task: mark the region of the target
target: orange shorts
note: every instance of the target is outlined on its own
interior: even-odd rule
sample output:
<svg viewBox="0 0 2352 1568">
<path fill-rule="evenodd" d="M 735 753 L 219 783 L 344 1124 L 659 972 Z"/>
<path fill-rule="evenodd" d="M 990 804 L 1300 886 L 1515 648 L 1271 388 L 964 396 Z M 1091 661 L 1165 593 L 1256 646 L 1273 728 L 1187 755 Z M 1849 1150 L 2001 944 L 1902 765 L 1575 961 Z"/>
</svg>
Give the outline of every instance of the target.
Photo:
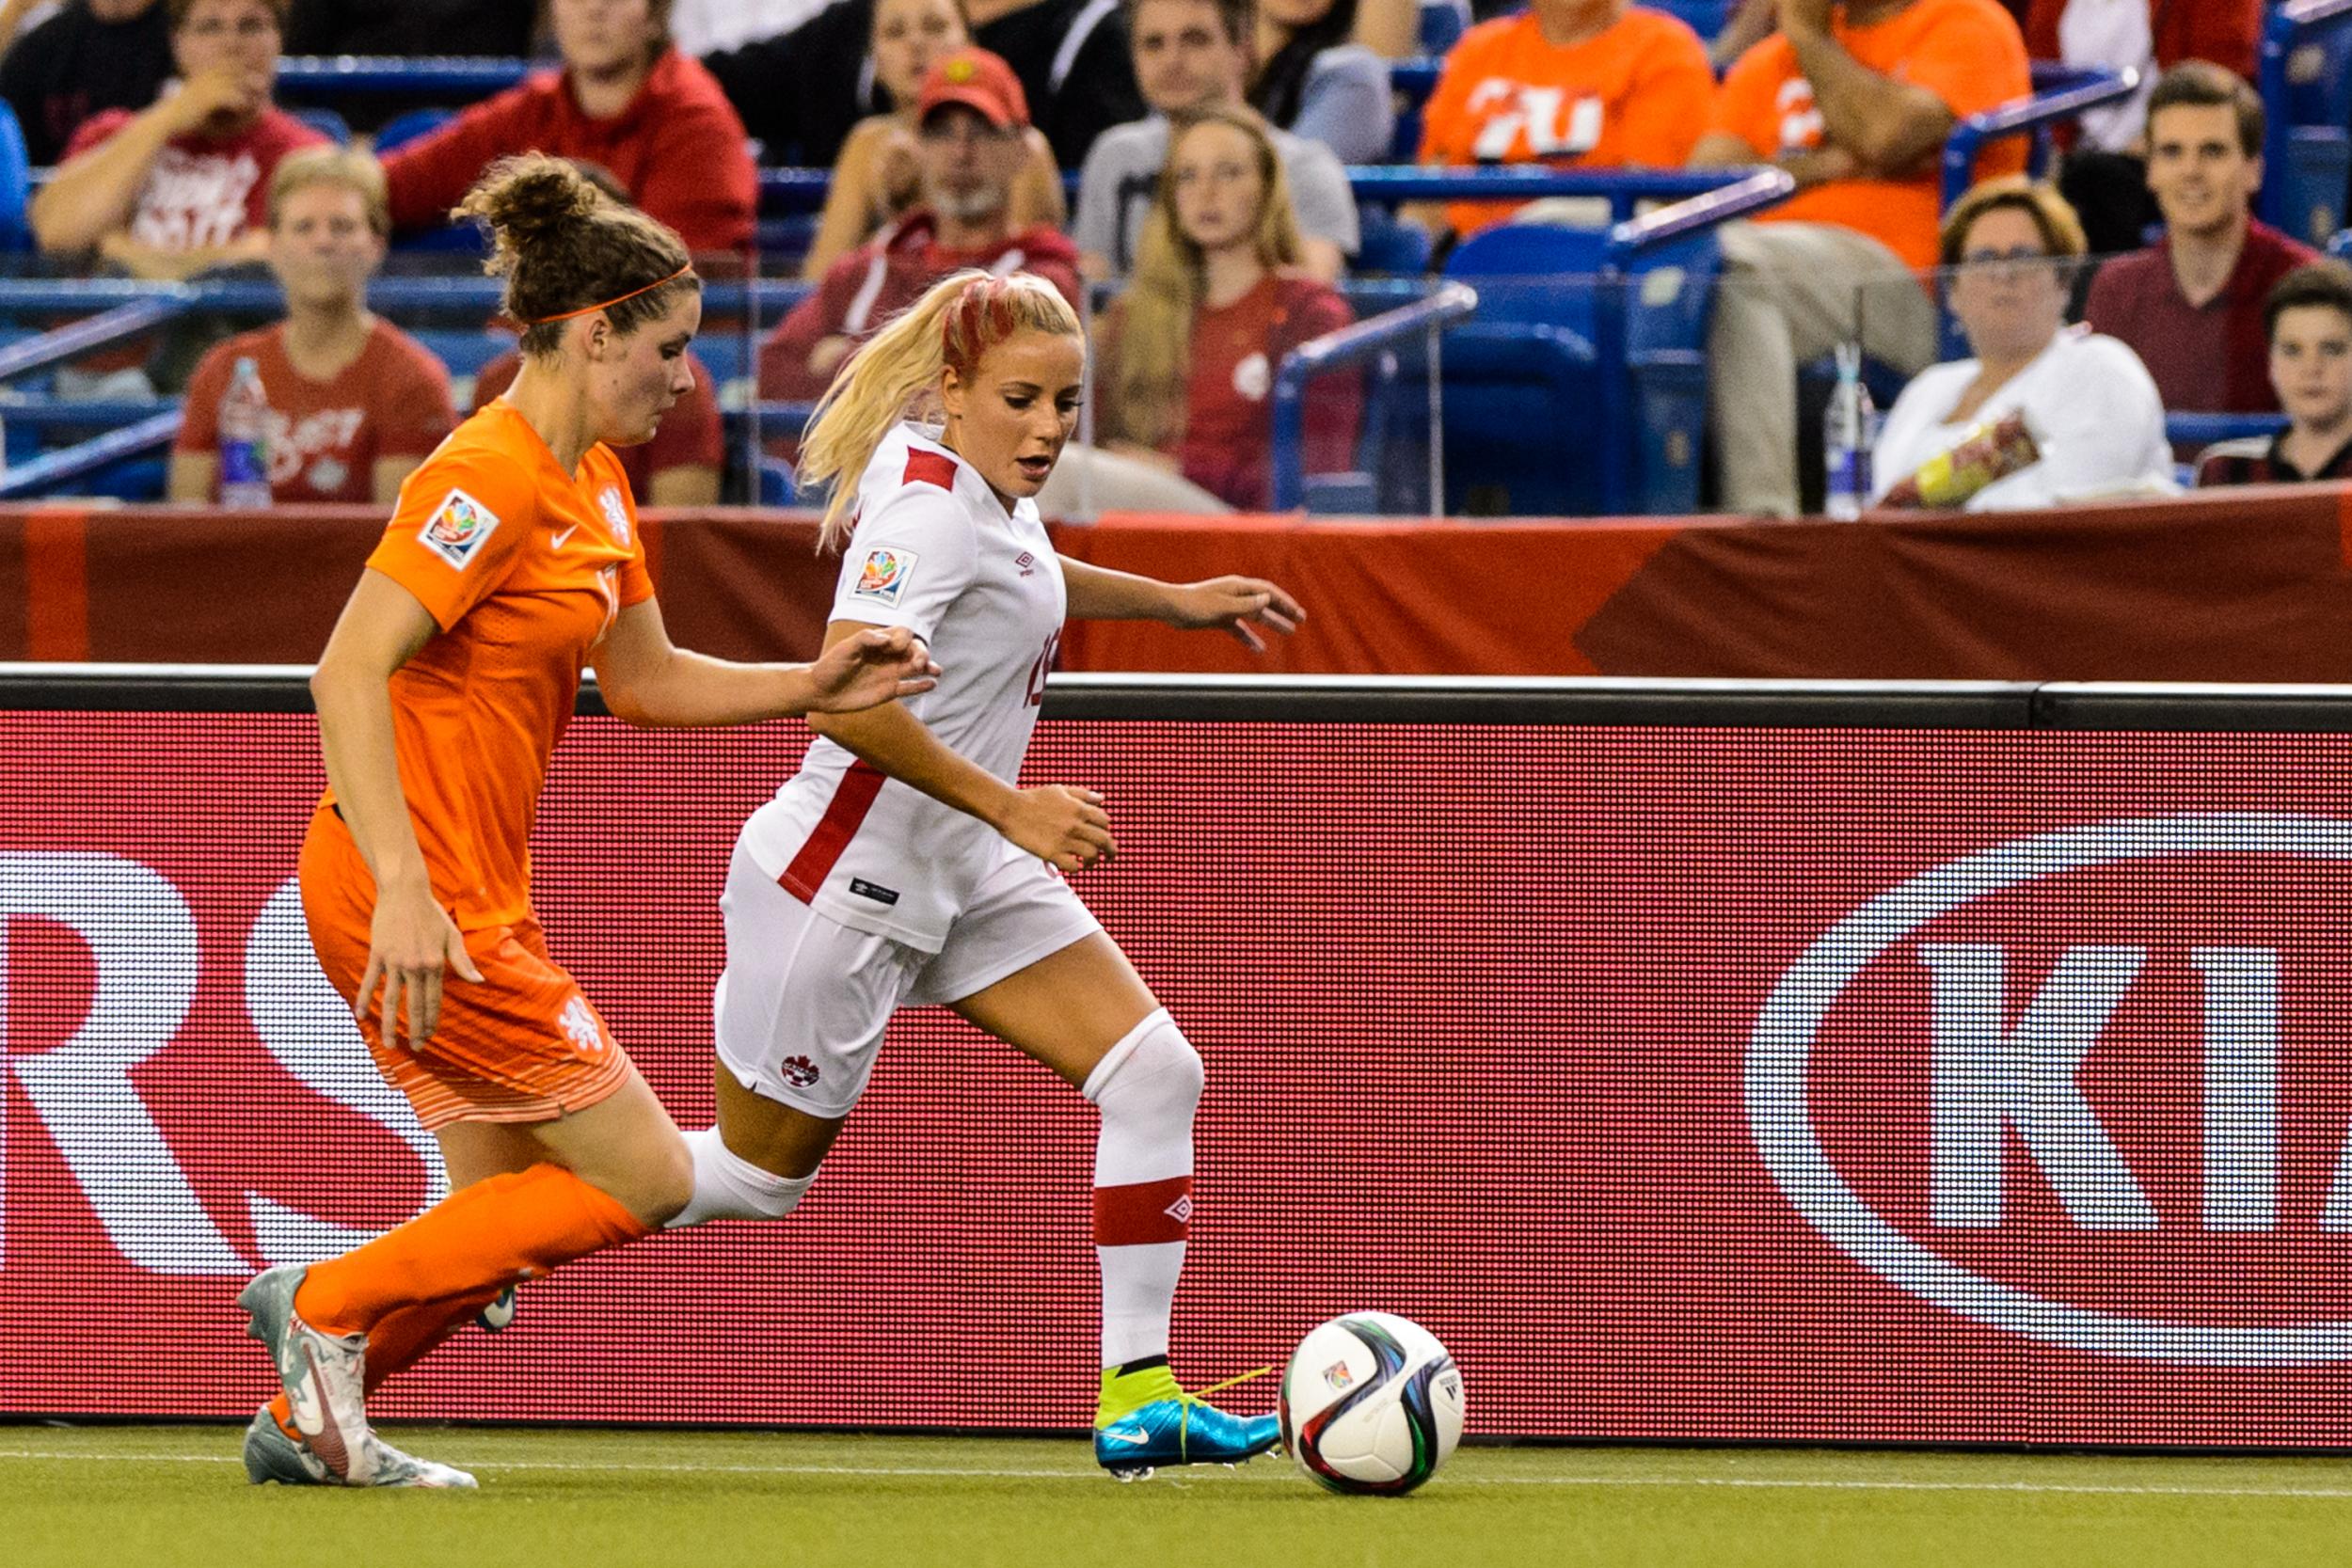
<svg viewBox="0 0 2352 1568">
<path fill-rule="evenodd" d="M 537 1122 L 590 1107 L 617 1091 L 629 1078 L 632 1068 L 573 978 L 548 957 L 540 927 L 533 922 L 463 931 L 466 950 L 485 978 L 479 984 L 446 975 L 436 1033 L 416 1051 L 384 1041 L 373 1010 L 358 1020 L 361 1034 L 385 1078 L 408 1099 L 427 1131 L 456 1121 Z M 355 998 L 367 963 L 374 893 L 373 879 L 346 827 L 330 809 L 321 809 L 310 824 L 299 861 L 299 884 L 308 926 L 322 969 L 347 1004 Z"/>
</svg>

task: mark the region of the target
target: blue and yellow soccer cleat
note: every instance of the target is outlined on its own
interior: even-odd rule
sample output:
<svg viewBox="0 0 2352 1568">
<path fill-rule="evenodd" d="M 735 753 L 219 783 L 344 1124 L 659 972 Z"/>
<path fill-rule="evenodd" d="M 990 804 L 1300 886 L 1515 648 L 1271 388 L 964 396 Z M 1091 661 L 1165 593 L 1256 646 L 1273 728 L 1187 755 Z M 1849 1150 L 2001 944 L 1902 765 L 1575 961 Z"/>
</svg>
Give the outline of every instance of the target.
<svg viewBox="0 0 2352 1568">
<path fill-rule="evenodd" d="M 1274 1449 L 1280 1439 L 1277 1417 L 1245 1418 L 1231 1415 L 1183 1390 L 1165 1364 L 1130 1373 L 1105 1370 L 1094 1433 L 1094 1451 L 1098 1464 L 1121 1481 L 1141 1481 L 1165 1466 L 1210 1464 L 1237 1465 Z M 1260 1374 L 1254 1372 L 1205 1391 L 1210 1392 Z"/>
</svg>

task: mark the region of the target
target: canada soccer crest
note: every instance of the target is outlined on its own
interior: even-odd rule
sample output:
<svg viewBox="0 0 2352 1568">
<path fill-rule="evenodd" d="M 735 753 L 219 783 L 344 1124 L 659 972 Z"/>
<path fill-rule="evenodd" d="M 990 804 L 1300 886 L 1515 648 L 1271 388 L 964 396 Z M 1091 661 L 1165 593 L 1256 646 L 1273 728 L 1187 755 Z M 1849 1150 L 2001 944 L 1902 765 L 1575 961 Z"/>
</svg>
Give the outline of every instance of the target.
<svg viewBox="0 0 2352 1568">
<path fill-rule="evenodd" d="M 850 596 L 887 606 L 898 604 L 918 558 L 914 552 L 879 546 L 868 551 L 860 570 L 859 580 Z"/>
<path fill-rule="evenodd" d="M 497 527 L 501 519 L 485 506 L 461 489 L 453 488 L 423 524 L 419 536 L 426 548 L 456 569 L 464 570 Z"/>
</svg>

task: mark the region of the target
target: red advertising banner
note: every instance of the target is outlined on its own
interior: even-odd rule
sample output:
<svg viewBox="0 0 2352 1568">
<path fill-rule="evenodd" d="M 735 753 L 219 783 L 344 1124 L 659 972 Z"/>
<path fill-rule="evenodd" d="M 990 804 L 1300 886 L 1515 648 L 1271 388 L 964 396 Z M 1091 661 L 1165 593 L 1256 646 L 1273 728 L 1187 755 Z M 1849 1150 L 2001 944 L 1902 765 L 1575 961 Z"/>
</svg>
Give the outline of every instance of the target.
<svg viewBox="0 0 2352 1568">
<path fill-rule="evenodd" d="M 1472 1432 L 1561 1437 L 2268 1446 L 2352 1443 L 2352 969 L 2340 927 L 2352 896 L 2345 736 L 2058 732 L 1047 721 L 1030 773 L 1106 791 L 1122 854 L 1076 883 L 1201 1049 L 1210 1068 L 1176 1366 L 1200 1382 L 1279 1359 L 1312 1323 L 1359 1306 L 1399 1310 L 1438 1332 L 1465 1370 Z M 253 1268 L 328 1252 L 416 1211 L 438 1190 L 429 1143 L 374 1074 L 309 957 L 289 879 L 318 771 L 309 720 L 286 715 L 7 714 L 0 728 L 0 1411 L 225 1416 L 250 1411 L 270 1382 L 230 1301 Z M 1044 1072 L 937 1012 L 907 1017 L 812 1197 L 789 1222 L 669 1235 L 529 1285 L 507 1333 L 467 1333 L 376 1402 L 386 1416 L 1068 1428 L 1086 1422 L 1093 1381 L 1094 1279 L 1087 1229 L 1091 1111 Z M 685 1125 L 709 1118 L 708 996 L 722 958 L 715 904 L 735 827 L 793 765 L 797 730 L 659 736 L 583 719 L 561 752 L 539 828 L 538 888 L 550 938 Z"/>
</svg>

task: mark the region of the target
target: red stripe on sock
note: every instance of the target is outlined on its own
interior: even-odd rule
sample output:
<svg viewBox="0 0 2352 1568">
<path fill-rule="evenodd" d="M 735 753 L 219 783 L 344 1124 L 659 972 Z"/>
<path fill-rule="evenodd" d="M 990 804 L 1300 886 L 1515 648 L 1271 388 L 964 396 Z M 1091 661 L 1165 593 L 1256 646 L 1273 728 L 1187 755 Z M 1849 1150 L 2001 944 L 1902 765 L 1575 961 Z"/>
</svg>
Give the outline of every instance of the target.
<svg viewBox="0 0 2352 1568">
<path fill-rule="evenodd" d="M 1093 1240 L 1097 1245 L 1115 1246 L 1154 1244 L 1184 1241 L 1191 1211 L 1190 1175 L 1152 1182 L 1096 1188 L 1093 1193 Z"/>
</svg>

